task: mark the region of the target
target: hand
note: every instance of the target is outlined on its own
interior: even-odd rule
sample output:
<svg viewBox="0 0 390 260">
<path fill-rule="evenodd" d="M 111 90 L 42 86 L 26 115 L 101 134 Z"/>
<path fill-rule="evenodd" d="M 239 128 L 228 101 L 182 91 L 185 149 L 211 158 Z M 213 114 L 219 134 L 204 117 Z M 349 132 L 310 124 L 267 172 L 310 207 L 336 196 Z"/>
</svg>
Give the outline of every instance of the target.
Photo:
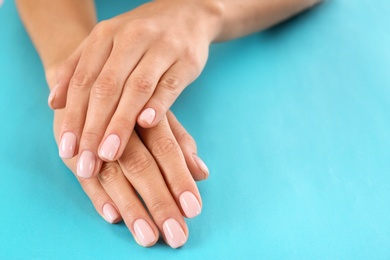
<svg viewBox="0 0 390 260">
<path fill-rule="evenodd" d="M 193 181 L 189 176 L 189 171 L 194 180 L 202 180 L 208 178 L 208 169 L 201 159 L 196 155 L 197 151 L 195 142 L 171 112 L 167 113 L 167 118 L 155 128 L 148 130 L 140 129 L 139 134 L 134 133 L 120 161 L 104 163 L 98 177 L 86 179 L 77 177 L 82 187 L 91 200 L 98 213 L 109 223 L 116 223 L 123 219 L 137 242 L 143 246 L 151 246 L 157 241 L 159 229 L 168 245 L 175 247 L 182 245 L 188 237 L 188 231 L 182 216 L 193 217 L 199 213 L 201 205 L 200 195 Z M 64 115 L 64 111 L 59 110 L 55 111 L 54 132 L 57 137 Z M 49 85 L 53 85 L 55 81 L 55 66 L 46 71 L 46 77 Z M 76 158 L 63 160 L 69 168 L 76 176 Z M 136 195 L 135 190 L 141 195 L 154 220 L 152 220 Z M 171 229 L 173 236 L 165 235 L 167 229 Z M 179 224 L 171 220 L 164 225 L 166 219 L 175 219 Z M 193 197 L 190 193 L 195 194 L 196 201 Z"/>
<path fill-rule="evenodd" d="M 125 149 L 137 119 L 139 125 L 146 128 L 156 126 L 182 90 L 198 76 L 206 63 L 209 45 L 214 35 L 215 22 L 212 10 L 201 1 L 157 1 L 145 4 L 129 12 L 98 24 L 86 40 L 62 66 L 58 73 L 58 84 L 50 96 L 49 103 L 54 107 L 59 108 L 65 105 L 65 94 L 67 93 L 66 105 L 63 123 L 60 130 L 61 146 L 68 143 L 73 149 L 66 153 L 60 153 L 62 158 L 70 158 L 79 153 L 78 169 L 77 174 L 81 177 L 88 178 L 97 174 L 101 164 L 100 158 L 106 161 L 114 161 L 120 158 Z M 95 163 L 94 167 L 88 168 L 83 164 L 85 158 L 92 158 Z M 138 116 L 140 110 L 144 111 Z"/>
<path fill-rule="evenodd" d="M 133 133 L 123 155 L 118 162 L 104 163 L 97 178 L 78 178 L 79 182 L 101 216 L 111 223 L 119 222 L 122 218 L 140 246 L 150 246 L 156 243 L 160 231 L 162 236 L 169 245 L 174 248 L 180 247 L 186 242 L 188 235 L 188 230 L 182 215 L 191 218 L 197 216 L 201 210 L 201 199 L 197 188 L 191 174 L 198 180 L 207 178 L 208 170 L 196 155 L 196 146 L 194 141 L 178 122 L 173 114 L 169 112 L 168 119 L 164 118 L 160 124 L 152 129 L 142 129 L 137 133 Z M 57 135 L 63 116 L 63 112 L 58 110 L 55 114 L 54 128 Z M 63 160 L 74 174 L 76 170 L 76 158 Z M 139 193 L 146 206 L 146 210 L 136 193 Z M 202 168 L 196 166 L 199 161 Z M 148 215 L 148 209 L 153 219 Z"/>
</svg>

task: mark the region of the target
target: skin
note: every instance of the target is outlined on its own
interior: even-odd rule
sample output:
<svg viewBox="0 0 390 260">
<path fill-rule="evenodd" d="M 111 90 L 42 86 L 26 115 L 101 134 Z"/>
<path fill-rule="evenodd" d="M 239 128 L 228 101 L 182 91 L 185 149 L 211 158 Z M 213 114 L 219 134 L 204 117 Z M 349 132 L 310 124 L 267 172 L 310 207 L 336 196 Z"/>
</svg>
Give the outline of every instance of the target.
<svg viewBox="0 0 390 260">
<path fill-rule="evenodd" d="M 121 157 L 135 125 L 137 123 L 145 129 L 156 126 L 182 91 L 199 76 L 207 61 L 209 45 L 213 42 L 227 40 L 242 36 L 266 28 L 291 16 L 318 2 L 313 0 L 290 0 L 268 1 L 250 0 L 240 1 L 222 0 L 218 1 L 204 0 L 162 0 L 147 3 L 111 19 L 98 23 L 82 44 L 58 70 L 57 84 L 50 97 L 49 103 L 54 108 L 67 106 L 60 134 L 73 134 L 76 148 L 72 156 L 78 154 L 79 162 L 84 153 L 92 154 L 96 161 L 114 161 Z M 79 175 L 86 177 L 96 176 L 99 170 L 96 166 L 94 172 Z M 117 144 L 113 145 L 113 138 Z"/>
<path fill-rule="evenodd" d="M 168 243 L 162 226 L 165 220 L 172 218 L 178 222 L 183 230 L 186 237 L 188 237 L 188 229 L 183 218 L 186 215 L 179 201 L 179 197 L 185 190 L 193 193 L 201 206 L 201 198 L 194 181 L 206 179 L 209 174 L 198 166 L 194 156 L 197 152 L 195 142 L 177 120 L 172 113 L 168 113 L 161 123 L 153 129 L 134 132 L 120 160 L 103 164 L 97 176 L 89 179 L 78 178 L 83 189 L 90 198 L 98 213 L 110 223 L 116 223 L 123 219 L 137 241 L 143 246 L 150 246 L 157 242 L 159 232 Z M 67 0 L 61 5 L 52 1 L 17 1 L 18 9 L 29 33 L 39 53 L 45 69 L 48 85 L 52 89 L 56 81 L 56 72 L 58 65 L 62 63 L 88 35 L 94 26 L 96 19 L 92 1 Z M 146 221 L 153 231 L 155 239 L 146 244 L 142 244 L 136 236 L 134 224 L 137 219 L 142 219 Z M 54 131 L 57 141 L 66 110 L 56 110 L 54 116 Z M 64 162 L 75 175 L 77 162 L 76 158 L 64 159 Z M 106 205 L 110 205 L 116 213 L 108 218 L 103 209 Z M 51 11 L 46 16 L 40 13 L 48 7 Z M 145 203 L 146 209 L 142 204 L 135 191 L 139 193 Z M 177 244 L 171 246 L 177 248 Z M 169 146 L 163 144 L 173 144 Z"/>
<path fill-rule="evenodd" d="M 180 205 L 179 196 L 185 191 L 191 191 L 201 205 L 201 198 L 192 177 L 199 180 L 208 177 L 208 171 L 196 160 L 196 146 L 193 140 L 168 110 L 183 89 L 198 77 L 207 61 L 208 49 L 212 42 L 228 40 L 267 28 L 315 4 L 318 0 L 288 0 L 270 1 L 248 0 L 239 1 L 227 0 L 163 0 L 151 2 L 109 20 L 97 23 L 93 0 L 17 0 L 18 10 L 42 60 L 49 86 L 52 90 L 48 104 L 53 108 L 66 108 L 55 111 L 54 128 L 57 141 L 61 147 L 64 133 L 73 133 L 76 141 L 72 155 L 63 159 L 73 173 L 79 174 L 80 157 L 86 150 L 93 154 L 95 165 L 89 179 L 77 178 L 100 214 L 107 219 L 103 210 L 106 204 L 112 205 L 119 214 L 109 222 L 116 222 L 123 219 L 137 240 L 133 225 L 136 219 L 144 219 L 151 227 L 156 239 L 143 246 L 149 246 L 155 244 L 159 231 L 168 243 L 162 225 L 167 218 L 175 218 L 188 238 L 188 230 L 183 218 L 184 212 Z M 113 134 L 119 137 L 120 144 L 112 157 L 108 157 L 100 151 L 108 136 Z M 145 117 L 141 114 L 149 107 L 155 111 L 154 117 Z M 147 209 L 143 206 L 134 192 L 137 191 L 145 202 Z M 140 126 L 133 130 L 137 121 Z M 148 217 L 148 209 L 153 219 Z"/>
<path fill-rule="evenodd" d="M 115 223 L 123 219 L 125 223 L 137 242 L 142 246 L 151 246 L 156 243 L 160 233 L 170 246 L 177 248 L 175 244 L 170 244 L 163 229 L 163 224 L 165 220 L 173 218 L 180 224 L 187 239 L 188 237 L 188 229 L 184 219 L 185 213 L 180 206 L 180 195 L 184 192 L 190 191 L 194 194 L 201 205 L 201 198 L 198 190 L 189 171 L 182 151 L 187 149 L 194 152 L 195 144 L 191 143 L 192 139 L 169 111 L 168 118 L 164 118 L 160 124 L 151 130 L 142 130 L 138 132 L 134 132 L 121 158 L 115 162 L 104 163 L 98 177 L 86 179 L 77 177 L 82 187 L 90 198 L 98 213 L 110 223 Z M 147 221 L 154 234 L 154 239 L 147 244 L 140 243 L 134 228 L 134 222 L 140 219 Z M 103 210 L 106 204 L 112 205 L 119 213 L 115 219 L 108 219 Z M 56 113 L 54 125 L 55 135 L 59 133 L 58 129 L 64 114 L 60 111 Z M 76 176 L 76 158 L 64 159 L 64 162 Z M 160 144 L 170 142 L 174 144 L 172 148 Z M 136 193 L 140 195 L 146 206 L 145 208 Z"/>
</svg>

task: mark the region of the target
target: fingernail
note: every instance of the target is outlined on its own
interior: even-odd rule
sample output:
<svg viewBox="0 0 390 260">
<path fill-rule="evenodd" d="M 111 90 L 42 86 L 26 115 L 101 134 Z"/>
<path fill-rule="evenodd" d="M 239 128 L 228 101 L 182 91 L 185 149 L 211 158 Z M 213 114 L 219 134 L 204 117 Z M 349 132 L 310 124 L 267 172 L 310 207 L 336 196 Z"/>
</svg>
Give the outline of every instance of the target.
<svg viewBox="0 0 390 260">
<path fill-rule="evenodd" d="M 201 171 L 205 174 L 205 178 L 208 178 L 209 174 L 209 170 L 205 163 L 195 154 L 193 154 L 193 157 L 195 162 Z"/>
<path fill-rule="evenodd" d="M 89 178 L 92 176 L 95 164 L 95 157 L 93 153 L 90 151 L 86 150 L 84 151 L 83 151 L 78 161 L 77 166 L 77 175 L 80 177 L 85 178 Z"/>
<path fill-rule="evenodd" d="M 143 219 L 139 219 L 134 222 L 134 226 L 133 227 L 136 234 L 137 239 L 138 243 L 145 247 L 152 245 L 155 242 L 156 238 L 156 237 L 152 229 L 148 223 L 144 220 Z"/>
<path fill-rule="evenodd" d="M 171 218 L 167 220 L 166 220 L 163 225 L 163 230 L 168 243 L 172 248 L 177 248 L 185 244 L 187 238 L 179 223 L 175 220 L 175 219 Z"/>
<path fill-rule="evenodd" d="M 156 113 L 156 111 L 152 108 L 148 108 L 146 109 L 141 113 L 140 118 L 141 121 L 144 121 L 150 125 L 154 121 Z"/>
<path fill-rule="evenodd" d="M 74 133 L 70 132 L 65 132 L 62 137 L 60 142 L 59 149 L 59 155 L 61 158 L 68 159 L 72 158 L 74 155 L 75 148 L 76 144 L 76 137 Z"/>
<path fill-rule="evenodd" d="M 120 145 L 120 139 L 117 135 L 113 134 L 112 134 L 108 136 L 104 142 L 100 150 L 99 155 L 102 158 L 112 161 L 115 156 Z"/>
<path fill-rule="evenodd" d="M 197 199 L 194 194 L 188 191 L 184 192 L 183 192 L 180 197 L 180 203 L 183 210 L 185 214 L 188 218 L 192 218 L 200 214 L 201 212 L 201 207 Z"/>
<path fill-rule="evenodd" d="M 114 206 L 108 203 L 106 203 L 103 207 L 103 213 L 106 220 L 110 223 L 112 223 L 119 218 L 119 215 L 117 211 Z"/>
<path fill-rule="evenodd" d="M 48 103 L 49 107 L 53 108 L 52 103 L 52 102 L 55 97 L 56 93 L 58 89 L 58 82 L 53 88 L 50 93 L 48 99 Z"/>
</svg>

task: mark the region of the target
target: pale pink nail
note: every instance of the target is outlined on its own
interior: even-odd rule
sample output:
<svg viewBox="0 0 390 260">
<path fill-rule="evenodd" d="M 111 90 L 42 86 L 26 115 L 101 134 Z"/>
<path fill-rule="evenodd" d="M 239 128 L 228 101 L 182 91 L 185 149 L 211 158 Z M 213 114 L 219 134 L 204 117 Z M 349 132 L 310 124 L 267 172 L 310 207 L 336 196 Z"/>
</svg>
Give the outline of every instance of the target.
<svg viewBox="0 0 390 260">
<path fill-rule="evenodd" d="M 150 125 L 154 120 L 156 115 L 156 111 L 152 108 L 148 108 L 146 109 L 141 113 L 140 118 L 141 121 L 145 121 L 146 123 Z"/>
<path fill-rule="evenodd" d="M 136 234 L 137 239 L 136 239 L 142 246 L 146 247 L 151 245 L 156 241 L 156 237 L 152 229 L 148 223 L 144 220 L 143 219 L 139 219 L 134 222 L 134 226 L 133 227 Z"/>
<path fill-rule="evenodd" d="M 209 176 L 209 170 L 205 163 L 195 154 L 193 154 L 193 157 L 195 162 L 201 171 L 204 173 L 206 178 Z"/>
<path fill-rule="evenodd" d="M 163 230 L 168 243 L 172 248 L 177 248 L 185 244 L 187 238 L 183 230 L 180 225 L 175 219 L 171 218 L 167 220 L 166 220 L 163 225 Z"/>
<path fill-rule="evenodd" d="M 61 158 L 68 159 L 72 158 L 74 155 L 75 148 L 76 144 L 76 135 L 71 132 L 65 132 L 62 136 L 59 147 L 59 155 Z"/>
<path fill-rule="evenodd" d="M 106 220 L 110 223 L 112 223 L 119 218 L 119 215 L 117 211 L 114 206 L 108 203 L 106 203 L 103 207 L 103 213 Z"/>
<path fill-rule="evenodd" d="M 52 102 L 56 95 L 56 93 L 58 89 L 58 82 L 53 88 L 50 93 L 48 99 L 48 103 L 49 107 L 53 108 L 52 103 Z"/>
<path fill-rule="evenodd" d="M 95 157 L 93 153 L 90 151 L 87 150 L 83 151 L 78 161 L 77 166 L 77 174 L 79 177 L 86 178 L 90 178 L 92 175 L 94 170 L 95 164 Z"/>
<path fill-rule="evenodd" d="M 194 194 L 188 191 L 184 192 L 183 192 L 180 197 L 180 203 L 183 210 L 185 214 L 188 218 L 192 218 L 200 214 L 201 212 L 201 207 L 197 199 Z"/>
<path fill-rule="evenodd" d="M 112 161 L 116 154 L 120 145 L 120 139 L 117 135 L 113 134 L 112 134 L 108 136 L 104 142 L 99 152 L 99 156 L 104 159 L 111 161 Z"/>
</svg>

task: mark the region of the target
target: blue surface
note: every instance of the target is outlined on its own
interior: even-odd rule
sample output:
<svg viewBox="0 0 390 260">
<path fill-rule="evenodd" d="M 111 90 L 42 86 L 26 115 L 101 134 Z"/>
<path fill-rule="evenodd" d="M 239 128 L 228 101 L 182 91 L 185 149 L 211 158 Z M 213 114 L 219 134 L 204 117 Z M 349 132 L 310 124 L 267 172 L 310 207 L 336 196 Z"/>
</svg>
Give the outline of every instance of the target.
<svg viewBox="0 0 390 260">
<path fill-rule="evenodd" d="M 211 171 L 210 180 L 199 184 L 204 206 L 201 216 L 189 221 L 190 237 L 186 246 L 176 251 L 161 243 L 150 249 L 140 248 L 134 241 L 124 224 L 110 225 L 100 218 L 72 175 L 59 159 L 51 128 L 52 114 L 45 103 L 48 93 L 39 59 L 18 18 L 13 1 L 7 1 L 0 10 L 0 121 L 0 169 L 1 173 L 0 190 L 0 259 L 200 259 L 236 259 L 241 258 L 290 259 L 390 259 L 390 91 L 389 87 L 390 47 L 390 0 L 342 0 L 328 2 L 268 31 L 212 47 L 208 64 L 200 78 L 185 91 L 174 107 L 175 113 L 197 141 L 201 157 L 206 161 Z M 113 4 L 97 1 L 101 18 L 107 18 L 137 4 L 124 1 Z"/>
</svg>

